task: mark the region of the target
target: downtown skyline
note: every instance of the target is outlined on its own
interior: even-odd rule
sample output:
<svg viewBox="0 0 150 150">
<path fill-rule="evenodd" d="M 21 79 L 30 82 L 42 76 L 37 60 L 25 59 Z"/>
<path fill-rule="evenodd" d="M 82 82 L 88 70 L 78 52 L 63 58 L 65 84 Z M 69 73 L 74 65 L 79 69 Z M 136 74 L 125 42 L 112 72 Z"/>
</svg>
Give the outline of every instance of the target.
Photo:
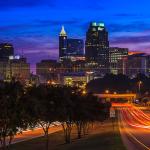
<svg viewBox="0 0 150 150">
<path fill-rule="evenodd" d="M 0 1 L 0 19 L 1 23 L 0 28 L 0 42 L 8 42 L 13 44 L 15 48 L 16 54 L 24 54 L 28 59 L 31 64 L 35 63 L 43 59 L 53 58 L 54 59 L 58 58 L 59 47 L 58 36 L 63 24 L 67 33 L 70 37 L 77 38 L 81 38 L 85 40 L 85 35 L 91 21 L 104 22 L 109 33 L 110 46 L 114 46 L 125 47 L 132 51 L 143 51 L 149 53 L 150 45 L 150 20 L 149 16 L 148 7 L 150 3 L 148 0 L 143 0 L 142 3 L 135 0 L 130 1 L 128 0 L 124 0 L 120 2 L 119 0 L 110 0 L 109 3 L 103 0 L 98 1 L 94 0 L 92 2 L 83 0 L 81 2 L 78 0 L 75 2 L 67 0 L 65 2 L 61 0 L 52 1 L 50 0 L 37 1 L 31 0 L 24 0 L 21 2 L 17 0 L 12 1 Z"/>
</svg>

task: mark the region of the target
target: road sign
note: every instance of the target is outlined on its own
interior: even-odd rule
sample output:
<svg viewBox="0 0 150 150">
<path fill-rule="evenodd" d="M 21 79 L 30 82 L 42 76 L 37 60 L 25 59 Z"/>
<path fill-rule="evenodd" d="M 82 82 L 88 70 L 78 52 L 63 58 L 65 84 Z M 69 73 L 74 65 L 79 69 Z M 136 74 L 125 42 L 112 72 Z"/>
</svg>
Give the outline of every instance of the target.
<svg viewBox="0 0 150 150">
<path fill-rule="evenodd" d="M 115 116 L 115 109 L 111 107 L 110 110 L 110 118 L 115 118 L 116 114 Z"/>
</svg>

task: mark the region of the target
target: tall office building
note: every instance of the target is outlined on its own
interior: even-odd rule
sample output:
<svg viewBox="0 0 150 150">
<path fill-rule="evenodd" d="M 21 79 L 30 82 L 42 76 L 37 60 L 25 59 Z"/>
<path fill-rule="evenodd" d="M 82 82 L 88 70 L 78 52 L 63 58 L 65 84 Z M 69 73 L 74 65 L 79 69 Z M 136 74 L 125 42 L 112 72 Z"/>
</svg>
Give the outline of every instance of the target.
<svg viewBox="0 0 150 150">
<path fill-rule="evenodd" d="M 8 57 L 14 55 L 14 49 L 12 44 L 6 43 L 1 43 L 0 46 L 0 60 L 7 60 L 10 58 Z"/>
<path fill-rule="evenodd" d="M 148 55 L 147 58 L 147 75 L 149 75 L 150 77 L 150 55 Z"/>
<path fill-rule="evenodd" d="M 68 40 L 67 38 L 67 55 L 74 56 L 83 56 L 84 54 L 84 41 L 81 39 L 73 39 L 69 38 Z"/>
<path fill-rule="evenodd" d="M 0 79 L 9 81 L 10 80 L 13 78 L 14 78 L 19 81 L 23 83 L 27 80 L 29 79 L 30 73 L 30 65 L 31 64 L 27 63 L 26 58 L 14 57 L 12 57 L 8 60 L 0 60 Z"/>
<path fill-rule="evenodd" d="M 124 57 L 128 56 L 128 48 L 122 48 L 114 47 L 110 47 L 109 50 L 109 60 L 110 72 L 114 74 L 118 74 L 119 73 L 118 62 L 124 58 Z"/>
<path fill-rule="evenodd" d="M 58 77 L 58 75 L 59 71 L 58 73 L 59 68 L 58 70 L 59 66 L 59 62 L 58 64 L 56 60 L 42 60 L 42 61 L 36 64 L 36 74 L 39 76 L 40 82 L 44 83 L 45 81 L 45 83 L 50 80 L 54 80 L 56 81 Z"/>
<path fill-rule="evenodd" d="M 92 22 L 90 25 L 90 26 L 86 34 L 85 50 L 85 54 L 87 61 L 95 61 L 100 63 L 103 62 L 108 61 L 109 47 L 108 32 L 106 30 L 104 23 L 100 23 Z M 103 67 L 103 64 L 102 65 Z"/>
<path fill-rule="evenodd" d="M 61 61 L 65 61 L 63 60 L 68 61 L 66 60 L 74 61 L 78 60 L 83 59 L 84 51 L 84 41 L 82 39 L 78 39 L 68 38 L 64 28 L 64 27 L 63 25 L 59 36 L 59 60 Z"/>
<path fill-rule="evenodd" d="M 134 77 L 139 73 L 141 73 L 147 75 L 148 71 L 147 70 L 148 66 L 147 59 L 147 55 L 144 53 L 140 53 L 142 54 L 136 54 L 130 55 L 126 57 L 125 57 L 121 60 L 120 61 L 118 64 L 118 66 L 120 73 L 122 73 L 130 77 Z"/>
<path fill-rule="evenodd" d="M 64 27 L 63 25 L 59 36 L 59 57 L 60 59 L 64 57 L 66 55 L 67 51 L 67 36 L 66 32 L 64 28 Z"/>
</svg>

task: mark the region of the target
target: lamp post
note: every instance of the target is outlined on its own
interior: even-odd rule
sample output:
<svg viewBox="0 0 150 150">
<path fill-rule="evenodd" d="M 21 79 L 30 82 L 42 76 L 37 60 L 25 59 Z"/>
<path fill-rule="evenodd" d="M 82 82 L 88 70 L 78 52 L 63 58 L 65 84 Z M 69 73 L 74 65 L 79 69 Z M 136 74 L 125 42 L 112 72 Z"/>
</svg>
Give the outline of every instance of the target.
<svg viewBox="0 0 150 150">
<path fill-rule="evenodd" d="M 114 92 L 115 96 L 117 93 L 118 92 Z"/>
<path fill-rule="evenodd" d="M 86 90 L 83 90 L 82 93 L 82 95 L 86 95 L 87 94 Z"/>
<path fill-rule="evenodd" d="M 108 94 L 109 92 L 109 90 L 106 90 L 105 93 Z"/>
<path fill-rule="evenodd" d="M 139 80 L 138 85 L 139 94 L 141 94 L 141 86 L 143 83 L 144 82 L 140 81 Z"/>
</svg>

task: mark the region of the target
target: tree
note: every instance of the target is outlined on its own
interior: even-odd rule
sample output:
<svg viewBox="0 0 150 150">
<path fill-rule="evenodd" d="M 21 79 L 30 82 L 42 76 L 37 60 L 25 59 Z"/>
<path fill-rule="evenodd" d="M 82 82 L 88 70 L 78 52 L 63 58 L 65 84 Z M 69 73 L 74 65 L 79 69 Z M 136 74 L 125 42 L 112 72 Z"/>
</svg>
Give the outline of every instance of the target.
<svg viewBox="0 0 150 150">
<path fill-rule="evenodd" d="M 141 82 L 140 88 L 141 86 L 140 90 L 141 94 L 143 94 L 147 92 L 150 92 L 150 77 L 148 77 L 145 75 L 140 73 L 138 74 L 137 75 L 137 76 L 131 80 L 132 84 L 132 89 L 135 93 L 139 93 L 139 83 Z"/>
<path fill-rule="evenodd" d="M 19 82 L 9 82 L 11 83 L 4 82 L 0 82 L 0 140 L 2 148 L 3 149 L 5 150 L 10 147 L 12 141 L 15 135 L 23 130 L 27 127 L 27 125 L 24 121 L 24 118 L 21 112 L 22 111 L 21 106 L 20 99 L 23 94 L 23 88 Z"/>
<path fill-rule="evenodd" d="M 74 121 L 73 123 L 73 116 L 74 110 L 73 112 L 74 104 L 74 100 L 73 93 L 75 93 L 75 90 L 70 87 L 65 87 L 65 86 L 63 87 L 58 87 L 58 91 L 57 96 L 59 93 L 59 98 L 57 98 L 57 100 L 59 104 L 57 108 L 57 113 L 59 117 L 58 118 L 61 123 L 64 133 L 65 141 L 66 143 L 70 143 L 71 141 L 71 133 Z"/>
<path fill-rule="evenodd" d="M 28 92 L 29 97 L 32 104 L 32 108 L 33 112 L 32 119 L 33 123 L 41 126 L 44 132 L 45 137 L 46 141 L 46 150 L 50 149 L 49 148 L 49 129 L 51 124 L 55 121 L 57 121 L 57 119 L 56 114 L 57 116 L 55 104 L 56 95 L 56 91 L 55 93 L 56 88 L 55 87 L 51 87 L 47 85 L 40 85 L 39 87 L 35 87 L 31 88 Z"/>
<path fill-rule="evenodd" d="M 116 75 L 111 74 L 107 74 L 102 78 L 97 79 L 90 81 L 92 82 L 89 82 L 87 86 L 87 90 L 90 92 L 97 93 L 105 93 L 106 90 L 108 90 L 113 93 L 113 92 L 124 93 L 127 91 L 131 91 L 132 90 L 131 79 L 126 76 L 122 74 Z"/>
<path fill-rule="evenodd" d="M 109 110 L 110 106 L 107 105 L 99 102 L 101 101 L 91 93 L 84 95 L 83 96 L 81 92 L 80 94 L 79 92 L 74 94 L 74 99 L 73 116 L 73 120 L 76 126 L 77 130 L 78 138 L 80 139 L 82 136 L 83 135 L 87 134 L 89 130 L 90 124 L 92 124 L 92 126 L 95 121 L 104 121 L 108 116 L 109 112 L 106 110 Z"/>
</svg>

